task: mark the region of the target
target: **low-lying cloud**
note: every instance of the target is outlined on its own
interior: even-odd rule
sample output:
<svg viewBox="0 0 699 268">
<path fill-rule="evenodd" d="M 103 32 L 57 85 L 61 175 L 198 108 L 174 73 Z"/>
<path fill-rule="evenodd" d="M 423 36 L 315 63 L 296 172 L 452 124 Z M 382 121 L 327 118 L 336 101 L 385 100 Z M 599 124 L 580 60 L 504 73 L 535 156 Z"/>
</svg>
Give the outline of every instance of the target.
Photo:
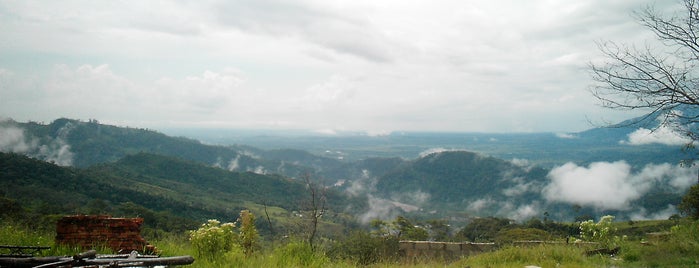
<svg viewBox="0 0 699 268">
<path fill-rule="evenodd" d="M 654 130 L 644 128 L 640 128 L 633 132 L 628 135 L 628 140 L 624 140 L 619 143 L 623 143 L 621 144 L 638 145 L 656 144 L 673 145 L 684 145 L 690 143 L 692 140 L 687 137 L 682 135 L 674 130 L 668 127 L 661 127 Z"/>
<path fill-rule="evenodd" d="M 11 127 L 0 128 L 0 151 L 4 152 L 23 153 L 28 152 L 31 148 L 35 148 L 37 146 L 35 141 L 27 141 L 24 136 L 24 130 L 19 128 L 10 126 Z"/>
<path fill-rule="evenodd" d="M 650 220 L 667 219 L 673 215 L 679 214 L 675 206 L 669 204 L 665 209 L 651 213 L 650 213 L 644 208 L 639 208 L 638 211 L 629 214 L 629 218 L 632 220 Z"/>
<path fill-rule="evenodd" d="M 634 173 L 631 166 L 623 160 L 615 162 L 599 162 L 593 163 L 586 167 L 570 163 L 552 169 L 548 174 L 549 182 L 542 190 L 542 197 L 549 202 L 561 202 L 593 207 L 597 209 L 606 209 L 627 210 L 632 209 L 630 202 L 638 199 L 649 191 L 655 184 L 666 183 L 674 188 L 678 193 L 690 186 L 696 177 L 696 171 L 674 165 L 666 164 L 649 164 L 638 172 Z"/>
<path fill-rule="evenodd" d="M 366 224 L 375 219 L 388 220 L 392 219 L 401 214 L 397 206 L 391 201 L 386 199 L 375 197 L 369 193 L 367 196 L 368 200 L 369 210 L 359 216 L 360 223 Z"/>
<path fill-rule="evenodd" d="M 484 210 L 495 216 L 508 218 L 517 221 L 522 222 L 541 215 L 541 206 L 538 201 L 528 204 L 515 204 L 515 202 L 509 201 L 502 201 L 496 200 L 490 197 L 487 197 L 471 201 L 466 208 L 467 211 L 478 214 L 483 214 Z"/>
<path fill-rule="evenodd" d="M 23 154 L 35 158 L 54 163 L 61 166 L 72 166 L 74 155 L 70 150 L 70 146 L 65 139 L 71 129 L 71 125 L 67 125 L 58 130 L 58 136 L 55 138 L 49 138 L 44 141 L 32 136 L 26 135 L 24 129 L 11 125 L 0 127 L 0 152 L 9 152 Z"/>
</svg>

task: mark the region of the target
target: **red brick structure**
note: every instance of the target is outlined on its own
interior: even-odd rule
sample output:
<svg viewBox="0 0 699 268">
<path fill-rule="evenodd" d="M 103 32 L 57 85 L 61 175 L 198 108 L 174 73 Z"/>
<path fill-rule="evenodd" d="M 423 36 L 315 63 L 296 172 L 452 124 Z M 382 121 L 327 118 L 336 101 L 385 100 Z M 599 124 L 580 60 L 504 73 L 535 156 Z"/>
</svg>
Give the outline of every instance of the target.
<svg viewBox="0 0 699 268">
<path fill-rule="evenodd" d="M 57 244 L 61 244 L 91 248 L 104 246 L 118 252 L 129 252 L 135 250 L 141 252 L 155 249 L 140 236 L 140 228 L 143 222 L 143 218 L 113 218 L 107 215 L 76 215 L 64 217 L 57 222 L 57 230 L 56 240 Z"/>
</svg>

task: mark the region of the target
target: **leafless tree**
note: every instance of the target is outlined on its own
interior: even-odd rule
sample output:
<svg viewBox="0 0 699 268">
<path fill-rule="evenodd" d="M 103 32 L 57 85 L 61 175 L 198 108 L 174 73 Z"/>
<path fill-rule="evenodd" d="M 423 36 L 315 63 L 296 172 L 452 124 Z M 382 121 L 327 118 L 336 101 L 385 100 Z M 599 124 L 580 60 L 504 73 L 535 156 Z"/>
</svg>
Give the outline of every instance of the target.
<svg viewBox="0 0 699 268">
<path fill-rule="evenodd" d="M 302 177 L 303 177 L 305 183 L 309 194 L 308 207 L 310 219 L 311 221 L 309 229 L 308 240 L 307 240 L 311 249 L 315 249 L 314 244 L 314 240 L 316 236 L 320 219 L 326 211 L 326 189 L 321 184 L 313 182 L 309 173 L 304 173 Z"/>
<path fill-rule="evenodd" d="M 699 108 L 699 3 L 694 0 L 682 0 L 685 8 L 680 12 L 669 15 L 660 14 L 656 9 L 650 6 L 635 13 L 637 20 L 646 28 L 654 33 L 662 45 L 653 47 L 647 45 L 641 49 L 634 46 L 623 45 L 613 42 L 600 43 L 599 48 L 606 57 L 607 61 L 603 63 L 591 63 L 590 67 L 595 84 L 591 88 L 592 93 L 606 108 L 631 110 L 642 109 L 647 111 L 646 116 L 640 120 L 660 118 L 660 127 L 668 127 L 696 141 L 699 136 L 688 126 L 699 121 L 699 112 L 687 113 L 687 109 L 693 110 Z"/>
</svg>

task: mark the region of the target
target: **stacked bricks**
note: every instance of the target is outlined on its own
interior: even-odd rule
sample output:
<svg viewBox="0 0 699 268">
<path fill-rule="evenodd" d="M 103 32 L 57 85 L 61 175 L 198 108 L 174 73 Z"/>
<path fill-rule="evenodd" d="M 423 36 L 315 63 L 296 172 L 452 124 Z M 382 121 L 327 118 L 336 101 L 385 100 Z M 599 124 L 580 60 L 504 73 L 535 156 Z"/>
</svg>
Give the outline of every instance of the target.
<svg viewBox="0 0 699 268">
<path fill-rule="evenodd" d="M 106 247 L 118 252 L 130 252 L 135 250 L 140 252 L 152 248 L 140 235 L 140 227 L 143 222 L 143 218 L 113 218 L 107 215 L 76 215 L 64 217 L 57 222 L 57 230 L 56 240 L 57 244 L 61 244 L 75 246 L 79 246 L 85 249 L 97 247 Z"/>
<path fill-rule="evenodd" d="M 481 253 L 494 250 L 495 248 L 495 243 L 478 243 L 464 242 L 460 243 L 456 242 L 443 242 L 421 241 L 399 241 L 399 249 L 407 258 L 442 258 L 449 259 Z"/>
</svg>

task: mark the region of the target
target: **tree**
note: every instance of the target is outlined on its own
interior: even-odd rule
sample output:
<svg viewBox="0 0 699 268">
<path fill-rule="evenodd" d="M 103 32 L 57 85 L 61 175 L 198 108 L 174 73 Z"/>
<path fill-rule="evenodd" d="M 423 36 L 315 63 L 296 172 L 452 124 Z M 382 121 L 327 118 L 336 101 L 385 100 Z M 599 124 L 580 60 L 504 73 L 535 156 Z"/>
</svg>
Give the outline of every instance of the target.
<svg viewBox="0 0 699 268">
<path fill-rule="evenodd" d="M 405 240 L 422 241 L 426 240 L 429 236 L 427 230 L 419 226 L 415 225 L 408 219 L 402 216 L 397 216 L 393 223 L 394 228 L 397 230 L 396 237 L 401 240 Z"/>
<path fill-rule="evenodd" d="M 699 0 L 683 0 L 684 8 L 683 13 L 667 16 L 660 14 L 650 6 L 635 14 L 641 24 L 654 33 L 663 46 L 656 48 L 647 47 L 642 50 L 609 42 L 600 45 L 600 49 L 608 59 L 607 63 L 591 64 L 593 78 L 597 83 L 591 89 L 592 93 L 605 107 L 615 109 L 644 109 L 649 111 L 640 121 L 660 119 L 660 123 L 655 129 L 666 128 L 672 130 L 689 138 L 687 148 L 694 148 L 693 143 L 699 139 L 699 132 L 694 124 L 699 122 Z M 692 196 L 686 196 L 682 203 L 685 212 L 699 211 L 699 202 L 686 200 Z M 694 159 L 688 161 L 693 164 Z"/>
<path fill-rule="evenodd" d="M 699 184 L 693 185 L 683 197 L 680 204 L 678 205 L 678 209 L 685 215 L 695 218 L 699 218 Z"/>
<path fill-rule="evenodd" d="M 467 225 L 456 234 L 457 238 L 466 240 L 474 242 L 484 242 L 493 241 L 499 231 L 515 226 L 512 224 L 512 220 L 508 219 L 491 217 L 485 218 L 475 218 Z"/>
<path fill-rule="evenodd" d="M 257 246 L 259 234 L 255 226 L 255 217 L 253 213 L 248 210 L 242 210 L 239 217 L 240 225 L 240 232 L 239 237 L 242 248 L 246 256 L 250 256 L 254 251 Z"/>
<path fill-rule="evenodd" d="M 430 235 L 430 239 L 436 241 L 446 241 L 450 239 L 451 226 L 447 220 L 427 220 L 428 231 Z"/>
<path fill-rule="evenodd" d="M 311 177 L 309 173 L 304 173 L 303 178 L 305 183 L 309 194 L 309 202 L 308 206 L 310 217 L 311 222 L 310 227 L 308 238 L 308 243 L 311 249 L 315 250 L 314 244 L 314 240 L 317 233 L 318 228 L 319 220 L 324 214 L 326 210 L 326 188 L 319 185 L 311 181 Z"/>
<path fill-rule="evenodd" d="M 683 0 L 685 9 L 683 13 L 667 16 L 660 14 L 650 6 L 636 13 L 636 17 L 641 24 L 655 34 L 663 46 L 652 48 L 647 46 L 643 49 L 611 42 L 599 44 L 600 49 L 607 59 L 604 63 L 590 65 L 593 78 L 596 82 L 591 89 L 592 94 L 601 102 L 602 106 L 613 109 L 632 110 L 643 109 L 648 111 L 642 120 L 660 118 L 660 124 L 657 128 L 666 127 L 685 135 L 693 141 L 698 139 L 697 133 L 688 127 L 691 123 L 699 122 L 699 113 L 694 112 L 699 106 L 699 35 L 699 3 L 694 0 Z"/>
</svg>

